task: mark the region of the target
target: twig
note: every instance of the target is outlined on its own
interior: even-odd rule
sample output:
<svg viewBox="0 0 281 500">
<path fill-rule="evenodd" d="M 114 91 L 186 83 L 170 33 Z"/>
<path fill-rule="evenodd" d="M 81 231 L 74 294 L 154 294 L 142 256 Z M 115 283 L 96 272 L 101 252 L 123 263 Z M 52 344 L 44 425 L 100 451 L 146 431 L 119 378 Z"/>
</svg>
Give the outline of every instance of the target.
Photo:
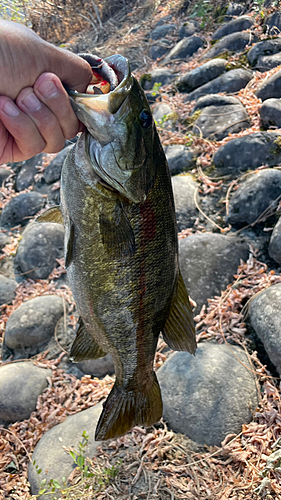
<svg viewBox="0 0 281 500">
<path fill-rule="evenodd" d="M 223 228 L 221 227 L 209 218 L 203 211 L 200 207 L 198 202 L 197 199 L 197 195 L 199 191 L 198 187 L 197 187 L 194 192 L 194 200 L 196 207 L 203 216 L 212 224 L 216 227 L 223 233 L 230 229 L 227 228 Z"/>
</svg>

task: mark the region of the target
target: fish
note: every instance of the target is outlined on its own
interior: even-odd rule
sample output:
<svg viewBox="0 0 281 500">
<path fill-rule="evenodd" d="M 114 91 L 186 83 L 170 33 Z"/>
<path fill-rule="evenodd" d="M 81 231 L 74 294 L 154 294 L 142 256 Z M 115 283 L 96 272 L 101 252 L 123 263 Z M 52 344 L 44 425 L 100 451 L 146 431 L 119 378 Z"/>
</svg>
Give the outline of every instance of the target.
<svg viewBox="0 0 281 500">
<path fill-rule="evenodd" d="M 72 360 L 79 361 L 98 358 L 110 353 L 115 367 L 115 383 L 104 404 L 96 429 L 95 437 L 97 441 L 115 438 L 124 434 L 136 425 L 150 427 L 162 417 L 163 405 L 159 383 L 153 368 L 156 349 L 160 332 L 170 348 L 195 353 L 196 343 L 191 304 L 179 267 L 177 228 L 173 195 L 169 170 L 165 156 L 144 91 L 131 73 L 128 59 L 117 54 L 102 61 L 102 77 L 111 84 L 109 93 L 97 93 L 91 88 L 91 95 L 68 90 L 73 108 L 80 121 L 85 125 L 85 129 L 64 162 L 61 179 L 61 207 L 53 207 L 37 218 L 37 222 L 61 222 L 65 228 L 65 264 L 69 281 L 79 314 L 75 339 L 71 351 Z M 108 67 L 113 70 L 117 83 L 107 71 Z M 95 61 L 94 72 L 100 72 Z M 86 58 L 91 64 L 91 54 Z"/>
</svg>

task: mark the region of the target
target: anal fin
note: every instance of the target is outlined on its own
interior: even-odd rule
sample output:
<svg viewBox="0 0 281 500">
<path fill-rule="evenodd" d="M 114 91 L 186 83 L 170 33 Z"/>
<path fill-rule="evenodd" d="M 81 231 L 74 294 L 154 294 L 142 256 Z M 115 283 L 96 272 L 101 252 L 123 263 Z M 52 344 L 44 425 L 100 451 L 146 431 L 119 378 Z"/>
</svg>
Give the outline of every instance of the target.
<svg viewBox="0 0 281 500">
<path fill-rule="evenodd" d="M 74 223 L 70 220 L 69 230 L 69 234 L 68 236 L 66 249 L 65 262 L 65 268 L 67 268 L 70 264 L 72 260 L 73 256 L 74 235 Z"/>
<path fill-rule="evenodd" d="M 40 223 L 50 222 L 63 224 L 64 220 L 61 211 L 60 206 L 57 205 L 48 209 L 40 215 L 35 219 L 35 222 Z"/>
<path fill-rule="evenodd" d="M 75 362 L 91 359 L 95 359 L 106 356 L 106 354 L 99 346 L 93 338 L 88 332 L 80 316 L 77 323 L 76 332 L 76 337 L 72 346 L 70 356 Z"/>
<path fill-rule="evenodd" d="M 129 431 L 132 427 L 139 425 L 149 427 L 158 421 L 162 417 L 163 406 L 160 389 L 155 373 L 153 372 L 151 380 L 146 381 L 146 384 L 141 387 L 137 384 L 133 387 L 129 389 L 123 387 L 116 381 L 107 399 L 104 404 L 104 407 L 96 428 L 95 440 L 103 440 L 112 439 L 122 435 Z"/>
<path fill-rule="evenodd" d="M 196 341 L 194 324 L 191 306 L 186 288 L 180 270 L 177 284 L 176 293 L 172 301 L 170 311 L 163 330 L 163 337 L 165 341 L 171 349 L 181 351 L 187 351 L 195 355 L 196 347 Z"/>
</svg>

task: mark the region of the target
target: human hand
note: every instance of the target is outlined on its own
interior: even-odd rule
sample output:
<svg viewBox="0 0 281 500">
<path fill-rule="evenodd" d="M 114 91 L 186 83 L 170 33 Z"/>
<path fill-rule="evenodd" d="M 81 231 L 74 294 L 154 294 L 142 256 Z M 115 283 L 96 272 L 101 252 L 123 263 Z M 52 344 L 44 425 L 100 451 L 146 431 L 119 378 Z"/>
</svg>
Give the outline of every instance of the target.
<svg viewBox="0 0 281 500">
<path fill-rule="evenodd" d="M 92 77 L 92 73 L 88 63 L 74 54 L 54 46 L 44 41 L 29 29 L 15 23 L 0 21 L 0 70 L 1 74 L 0 89 L 0 164 L 11 161 L 21 161 L 29 158 L 42 151 L 47 152 L 56 152 L 63 148 L 65 140 L 74 137 L 82 128 L 73 111 L 67 94 L 61 82 L 65 83 L 69 88 L 84 92 Z"/>
</svg>

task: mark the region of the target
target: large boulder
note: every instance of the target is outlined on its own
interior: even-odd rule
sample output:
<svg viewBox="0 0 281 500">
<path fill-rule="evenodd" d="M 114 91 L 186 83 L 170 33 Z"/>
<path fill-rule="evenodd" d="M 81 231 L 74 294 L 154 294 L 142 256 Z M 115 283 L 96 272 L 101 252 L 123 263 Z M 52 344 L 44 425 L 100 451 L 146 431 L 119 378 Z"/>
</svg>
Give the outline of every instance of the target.
<svg viewBox="0 0 281 500">
<path fill-rule="evenodd" d="M 46 202 L 45 198 L 41 194 L 34 192 L 28 192 L 26 193 L 22 193 L 14 197 L 7 203 L 2 212 L 1 217 L 1 226 L 4 228 L 9 229 L 18 225 L 24 226 L 28 224 L 33 217 L 43 208 Z"/>
</svg>

